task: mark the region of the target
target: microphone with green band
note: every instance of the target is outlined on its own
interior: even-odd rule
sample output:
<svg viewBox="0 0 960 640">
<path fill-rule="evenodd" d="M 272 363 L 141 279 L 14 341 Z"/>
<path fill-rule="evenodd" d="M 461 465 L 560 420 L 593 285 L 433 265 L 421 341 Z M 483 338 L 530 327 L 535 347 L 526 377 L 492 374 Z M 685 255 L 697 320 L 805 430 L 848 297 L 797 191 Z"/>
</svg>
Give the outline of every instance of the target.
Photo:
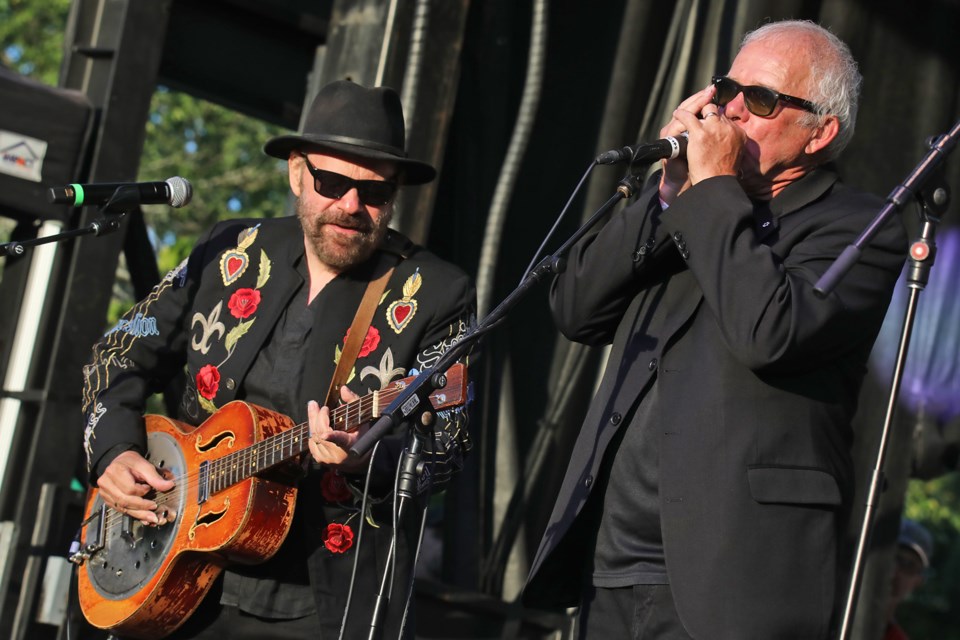
<svg viewBox="0 0 960 640">
<path fill-rule="evenodd" d="M 48 202 L 55 204 L 64 204 L 77 207 L 86 206 L 98 206 L 118 201 L 127 206 L 143 204 L 163 204 L 178 208 L 188 204 L 192 196 L 192 185 L 185 179 L 176 175 L 162 182 L 71 184 L 63 187 L 55 187 L 48 190 Z"/>
</svg>

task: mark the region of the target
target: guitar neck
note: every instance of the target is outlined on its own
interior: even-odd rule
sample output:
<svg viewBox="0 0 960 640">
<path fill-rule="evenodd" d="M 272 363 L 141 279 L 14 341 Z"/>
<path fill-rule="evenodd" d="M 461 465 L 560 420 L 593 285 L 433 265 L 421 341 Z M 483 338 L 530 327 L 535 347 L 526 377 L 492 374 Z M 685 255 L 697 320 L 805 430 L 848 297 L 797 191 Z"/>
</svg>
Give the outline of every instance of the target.
<svg viewBox="0 0 960 640">
<path fill-rule="evenodd" d="M 308 450 L 309 438 L 309 425 L 305 422 L 246 447 L 205 464 L 200 470 L 202 487 L 209 487 L 209 496 L 247 479 L 256 474 L 287 461 Z M 380 415 L 382 409 L 395 399 L 414 377 L 410 377 L 331 410 L 331 427 L 336 430 L 353 431 L 362 424 Z M 466 389 L 465 368 L 462 364 L 456 364 L 447 371 L 448 384 L 441 390 L 436 391 L 429 397 L 436 410 L 463 404 Z"/>
<path fill-rule="evenodd" d="M 264 439 L 254 444 L 209 462 L 207 470 L 201 469 L 201 486 L 208 486 L 211 495 L 245 480 L 257 474 L 298 456 L 308 450 L 309 438 L 309 423 L 300 423 L 287 430 Z M 377 404 L 375 396 L 383 392 L 375 392 L 353 402 L 335 409 L 330 422 L 337 420 L 348 425 L 344 430 L 352 430 L 373 417 L 373 411 Z"/>
</svg>

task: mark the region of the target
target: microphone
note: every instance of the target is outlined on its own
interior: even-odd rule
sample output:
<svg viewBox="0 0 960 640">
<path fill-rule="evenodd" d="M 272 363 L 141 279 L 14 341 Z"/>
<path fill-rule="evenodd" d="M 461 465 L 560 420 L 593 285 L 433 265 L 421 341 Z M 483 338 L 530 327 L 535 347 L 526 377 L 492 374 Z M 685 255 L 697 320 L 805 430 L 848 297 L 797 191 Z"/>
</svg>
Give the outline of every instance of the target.
<svg viewBox="0 0 960 640">
<path fill-rule="evenodd" d="M 648 164 L 661 159 L 672 159 L 685 156 L 688 140 L 686 132 L 676 137 L 669 136 L 651 143 L 642 143 L 604 152 L 596 157 L 596 164 L 615 164 L 628 161 L 632 164 Z"/>
<path fill-rule="evenodd" d="M 192 186 L 185 178 L 174 176 L 163 182 L 80 184 L 73 184 L 63 187 L 49 188 L 47 198 L 49 203 L 56 204 L 65 204 L 76 207 L 107 204 L 129 206 L 143 204 L 166 204 L 178 209 L 190 202 L 192 195 Z"/>
</svg>

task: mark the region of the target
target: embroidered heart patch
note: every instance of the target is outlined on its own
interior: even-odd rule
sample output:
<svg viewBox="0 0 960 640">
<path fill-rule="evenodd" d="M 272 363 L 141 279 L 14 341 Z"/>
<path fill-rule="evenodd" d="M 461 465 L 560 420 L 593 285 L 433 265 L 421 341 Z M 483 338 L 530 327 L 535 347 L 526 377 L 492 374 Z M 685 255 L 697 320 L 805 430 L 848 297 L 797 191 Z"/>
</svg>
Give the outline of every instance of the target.
<svg viewBox="0 0 960 640">
<path fill-rule="evenodd" d="M 387 309 L 387 320 L 393 330 L 398 334 L 409 324 L 416 312 L 418 303 L 414 300 L 401 300 L 394 301 Z"/>
<path fill-rule="evenodd" d="M 223 279 L 224 285 L 228 286 L 237 280 L 245 271 L 249 263 L 249 259 L 245 252 L 233 250 L 225 253 L 221 260 L 221 272 Z"/>
</svg>

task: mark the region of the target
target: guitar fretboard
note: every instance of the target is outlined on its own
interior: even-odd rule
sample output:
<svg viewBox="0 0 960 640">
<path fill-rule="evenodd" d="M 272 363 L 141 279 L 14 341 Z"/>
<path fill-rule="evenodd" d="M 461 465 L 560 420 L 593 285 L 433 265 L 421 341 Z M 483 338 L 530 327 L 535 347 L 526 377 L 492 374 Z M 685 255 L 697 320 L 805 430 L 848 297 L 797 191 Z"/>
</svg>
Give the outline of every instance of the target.
<svg viewBox="0 0 960 640">
<path fill-rule="evenodd" d="M 309 423 L 301 423 L 254 444 L 201 465 L 200 473 L 201 487 L 208 488 L 205 494 L 201 491 L 201 501 L 214 494 L 247 479 L 256 474 L 286 461 L 308 450 Z M 379 407 L 388 403 L 399 394 L 402 389 L 391 387 L 368 395 L 334 409 L 331 413 L 331 425 L 333 429 L 349 431 L 379 414 Z"/>
</svg>

